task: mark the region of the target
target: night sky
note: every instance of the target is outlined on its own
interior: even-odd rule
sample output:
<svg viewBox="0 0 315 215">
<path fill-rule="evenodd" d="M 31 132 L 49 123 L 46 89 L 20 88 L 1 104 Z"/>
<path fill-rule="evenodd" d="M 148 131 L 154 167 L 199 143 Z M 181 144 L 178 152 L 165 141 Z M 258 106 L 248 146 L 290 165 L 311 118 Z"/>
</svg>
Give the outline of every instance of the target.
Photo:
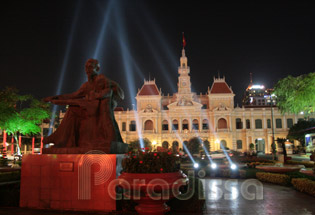
<svg viewBox="0 0 315 215">
<path fill-rule="evenodd" d="M 100 61 L 102 73 L 119 83 L 125 92 L 125 101 L 119 104 L 130 109 L 137 91 L 142 86 L 144 78 L 155 78 L 158 87 L 166 94 L 176 92 L 177 87 L 179 59 L 181 55 L 182 43 L 182 33 L 184 31 L 187 43 L 186 52 L 191 72 L 192 91 L 206 93 L 213 81 L 213 76 L 218 75 L 224 76 L 236 95 L 235 102 L 240 104 L 244 91 L 250 82 L 249 73 L 253 73 L 253 82 L 271 88 L 280 79 L 290 75 L 296 76 L 314 71 L 315 55 L 315 7 L 309 2 L 291 4 L 286 1 L 272 1 L 278 4 L 259 4 L 254 1 L 250 4 L 219 4 L 212 1 L 153 1 L 137 0 L 89 1 L 46 1 L 9 1 L 1 4 L 0 15 L 1 32 L 0 61 L 1 69 L 0 90 L 7 86 L 16 86 L 22 94 L 32 94 L 39 98 L 56 95 L 59 87 L 62 94 L 76 91 L 85 80 L 84 66 L 86 59 L 95 57 Z"/>
</svg>

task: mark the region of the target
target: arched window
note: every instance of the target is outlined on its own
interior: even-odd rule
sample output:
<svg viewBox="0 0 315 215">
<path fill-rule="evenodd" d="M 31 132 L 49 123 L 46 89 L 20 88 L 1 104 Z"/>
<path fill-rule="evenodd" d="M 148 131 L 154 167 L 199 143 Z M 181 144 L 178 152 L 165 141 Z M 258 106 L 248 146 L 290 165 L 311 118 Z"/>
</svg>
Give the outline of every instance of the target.
<svg viewBox="0 0 315 215">
<path fill-rule="evenodd" d="M 236 145 L 237 143 L 237 149 L 242 149 L 242 140 L 237 140 Z"/>
<path fill-rule="evenodd" d="M 194 119 L 193 122 L 192 129 L 197 130 L 199 130 L 199 123 L 197 119 Z"/>
<path fill-rule="evenodd" d="M 129 127 L 129 131 L 136 131 L 136 122 L 134 120 L 130 122 Z"/>
<path fill-rule="evenodd" d="M 246 129 L 250 129 L 250 120 L 248 119 L 246 119 Z"/>
<path fill-rule="evenodd" d="M 145 120 L 144 126 L 144 130 L 153 130 L 153 124 L 152 120 L 147 120 L 146 122 Z"/>
<path fill-rule="evenodd" d="M 182 126 L 182 130 L 186 130 L 185 129 L 189 130 L 188 122 L 189 121 L 185 119 L 184 121 L 183 119 Z"/>
<path fill-rule="evenodd" d="M 282 128 L 282 120 L 280 119 L 276 119 L 276 128 Z"/>
<path fill-rule="evenodd" d="M 293 125 L 293 119 L 292 118 L 288 118 L 287 121 L 287 128 L 291 128 Z M 310 118 L 310 120 L 311 120 L 311 119 Z"/>
<path fill-rule="evenodd" d="M 162 147 L 166 149 L 170 148 L 169 147 L 169 143 L 167 141 L 163 141 L 165 142 L 162 142 Z"/>
<path fill-rule="evenodd" d="M 207 119 L 204 119 L 202 123 L 202 129 L 204 130 L 208 130 L 209 128 L 209 123 Z"/>
<path fill-rule="evenodd" d="M 225 140 L 221 140 L 220 143 L 220 148 L 223 149 L 227 148 L 227 142 Z"/>
<path fill-rule="evenodd" d="M 122 131 L 126 131 L 126 122 L 122 122 Z"/>
<path fill-rule="evenodd" d="M 177 141 L 173 141 L 172 144 L 172 149 L 173 153 L 177 153 L 179 149 L 179 143 Z"/>
<path fill-rule="evenodd" d="M 262 120 L 260 119 L 256 119 L 255 122 L 255 128 L 258 129 L 262 129 Z"/>
<path fill-rule="evenodd" d="M 168 121 L 167 120 L 163 120 L 162 125 L 162 130 L 168 130 Z"/>
<path fill-rule="evenodd" d="M 267 119 L 267 128 L 271 128 L 271 120 L 269 119 Z"/>
<path fill-rule="evenodd" d="M 236 121 L 236 129 L 242 129 L 243 127 L 243 126 L 242 122 L 240 118 L 237 118 Z"/>
<path fill-rule="evenodd" d="M 173 120 L 172 125 L 172 130 L 178 130 L 178 121 L 177 120 Z"/>
<path fill-rule="evenodd" d="M 224 118 L 220 118 L 218 121 L 218 129 L 226 129 L 227 127 L 227 122 Z"/>
</svg>

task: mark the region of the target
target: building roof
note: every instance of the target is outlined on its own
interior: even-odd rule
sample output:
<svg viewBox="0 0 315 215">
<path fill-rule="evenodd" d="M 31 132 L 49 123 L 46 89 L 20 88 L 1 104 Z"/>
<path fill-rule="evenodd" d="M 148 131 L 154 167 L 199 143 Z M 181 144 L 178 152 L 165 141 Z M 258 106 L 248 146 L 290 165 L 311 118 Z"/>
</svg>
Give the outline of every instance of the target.
<svg viewBox="0 0 315 215">
<path fill-rule="evenodd" d="M 139 96 L 145 96 L 156 95 L 160 95 L 160 93 L 155 83 L 155 80 L 151 81 L 144 81 L 144 84 L 138 93 Z"/>
<path fill-rule="evenodd" d="M 224 76 L 223 78 L 217 78 L 219 79 L 214 78 L 214 84 L 213 82 L 212 86 L 210 90 L 210 93 L 218 94 L 227 93 L 233 93 L 231 89 L 227 84 L 225 81 L 225 80 Z"/>
</svg>

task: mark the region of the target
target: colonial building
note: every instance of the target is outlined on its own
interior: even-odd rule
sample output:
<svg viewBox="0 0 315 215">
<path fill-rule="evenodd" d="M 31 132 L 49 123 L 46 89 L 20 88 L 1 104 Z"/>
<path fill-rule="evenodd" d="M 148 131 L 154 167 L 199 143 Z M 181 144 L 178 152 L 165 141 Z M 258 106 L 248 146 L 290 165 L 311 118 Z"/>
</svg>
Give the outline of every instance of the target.
<svg viewBox="0 0 315 215">
<path fill-rule="evenodd" d="M 179 91 L 171 96 L 164 96 L 156 84 L 154 80 L 144 81 L 143 86 L 139 90 L 136 97 L 137 103 L 137 110 L 130 110 L 116 109 L 115 114 L 116 120 L 119 126 L 124 141 L 128 143 L 139 138 L 147 138 L 152 142 L 156 142 L 158 146 L 169 147 L 175 145 L 182 149 L 184 142 L 194 137 L 199 137 L 210 142 L 210 151 L 217 150 L 224 146 L 234 150 L 247 151 L 250 143 L 256 144 L 256 150 L 268 153 L 271 151 L 271 145 L 274 132 L 274 138 L 285 138 L 290 127 L 300 119 L 304 119 L 304 115 L 291 115 L 287 114 L 283 115 L 278 111 L 276 107 L 268 105 L 235 107 L 234 102 L 234 94 L 232 89 L 226 82 L 224 77 L 215 77 L 212 84 L 207 93 L 198 95 L 191 91 L 190 70 L 184 48 L 183 50 L 178 71 L 179 76 L 177 86 Z"/>
</svg>

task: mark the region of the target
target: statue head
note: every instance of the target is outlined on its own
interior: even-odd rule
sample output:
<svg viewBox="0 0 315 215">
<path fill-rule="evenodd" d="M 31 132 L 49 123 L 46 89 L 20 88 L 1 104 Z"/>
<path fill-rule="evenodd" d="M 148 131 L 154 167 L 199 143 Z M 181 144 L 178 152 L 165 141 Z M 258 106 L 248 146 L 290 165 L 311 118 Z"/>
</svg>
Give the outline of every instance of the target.
<svg viewBox="0 0 315 215">
<path fill-rule="evenodd" d="M 86 74 L 89 76 L 93 75 L 98 73 L 100 69 L 100 66 L 98 60 L 94 59 L 89 59 L 86 61 L 85 68 Z"/>
</svg>

